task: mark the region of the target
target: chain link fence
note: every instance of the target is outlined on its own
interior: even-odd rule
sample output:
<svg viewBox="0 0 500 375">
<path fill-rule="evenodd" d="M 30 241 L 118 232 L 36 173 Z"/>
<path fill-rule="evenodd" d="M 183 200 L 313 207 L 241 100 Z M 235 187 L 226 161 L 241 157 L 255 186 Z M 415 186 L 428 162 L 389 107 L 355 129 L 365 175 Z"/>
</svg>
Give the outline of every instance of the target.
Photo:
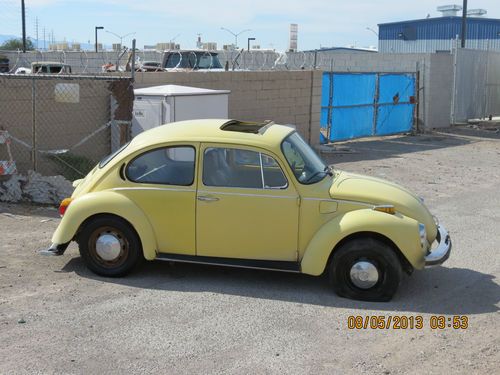
<svg viewBox="0 0 500 375">
<path fill-rule="evenodd" d="M 0 164 L 4 161 L 4 168 L 0 170 L 0 179 L 12 174 L 23 176 L 35 175 L 40 176 L 63 176 L 55 182 L 66 185 L 70 181 L 84 177 L 99 161 L 130 138 L 131 117 L 133 102 L 133 87 L 130 78 L 40 75 L 23 75 L 0 74 L 0 139 Z"/>
</svg>

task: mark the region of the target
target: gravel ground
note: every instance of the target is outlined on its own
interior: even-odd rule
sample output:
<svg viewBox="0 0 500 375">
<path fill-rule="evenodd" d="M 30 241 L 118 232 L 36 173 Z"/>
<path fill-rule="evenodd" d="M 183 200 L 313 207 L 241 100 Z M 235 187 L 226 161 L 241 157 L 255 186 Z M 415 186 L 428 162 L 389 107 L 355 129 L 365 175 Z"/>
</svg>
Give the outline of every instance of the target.
<svg viewBox="0 0 500 375">
<path fill-rule="evenodd" d="M 464 129 L 451 132 L 361 140 L 340 144 L 325 157 L 338 168 L 386 178 L 403 184 L 425 198 L 427 204 L 449 230 L 454 243 L 453 255 L 443 266 L 427 269 L 405 278 L 393 301 L 386 303 L 367 303 L 348 300 L 335 296 L 324 279 L 302 275 L 180 264 L 172 266 L 161 262 L 146 263 L 129 277 L 118 279 L 99 278 L 84 268 L 75 245 L 71 245 L 64 256 L 50 258 L 38 256 L 36 250 L 47 245 L 59 221 L 56 210 L 33 206 L 0 204 L 0 227 L 2 231 L 0 248 L 0 374 L 32 373 L 201 373 L 205 374 L 262 373 L 378 373 L 382 374 L 419 373 L 498 373 L 500 360 L 499 287 L 500 266 L 498 251 L 500 220 L 500 136 L 492 131 Z M 365 317 L 373 315 L 423 317 L 424 329 L 349 330 L 346 321 L 352 315 Z M 431 315 L 467 316 L 469 324 L 467 329 L 430 329 Z"/>
</svg>

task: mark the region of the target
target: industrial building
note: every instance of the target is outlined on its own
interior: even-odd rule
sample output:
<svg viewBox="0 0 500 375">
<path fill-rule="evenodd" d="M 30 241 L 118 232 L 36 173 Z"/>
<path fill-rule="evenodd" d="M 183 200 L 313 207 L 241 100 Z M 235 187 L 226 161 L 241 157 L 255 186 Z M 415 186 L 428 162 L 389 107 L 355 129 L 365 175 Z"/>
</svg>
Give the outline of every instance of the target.
<svg viewBox="0 0 500 375">
<path fill-rule="evenodd" d="M 443 51 L 450 51 L 458 41 L 459 45 L 462 27 L 462 18 L 459 14 L 463 7 L 457 5 L 439 6 L 437 10 L 444 16 L 439 17 L 405 21 L 379 24 L 379 52 L 386 53 L 431 53 Z M 467 12 L 466 27 L 466 48 L 475 49 L 500 51 L 500 19 L 485 18 L 486 10 L 482 9 L 472 9 Z"/>
</svg>

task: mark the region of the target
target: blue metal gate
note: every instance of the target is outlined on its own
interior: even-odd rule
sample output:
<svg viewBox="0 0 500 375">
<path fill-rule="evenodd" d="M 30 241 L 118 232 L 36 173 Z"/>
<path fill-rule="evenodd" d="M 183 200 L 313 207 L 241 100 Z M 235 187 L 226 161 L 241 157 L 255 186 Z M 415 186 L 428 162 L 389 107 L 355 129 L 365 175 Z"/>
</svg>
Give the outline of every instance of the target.
<svg viewBox="0 0 500 375">
<path fill-rule="evenodd" d="M 320 135 L 322 143 L 368 136 L 396 134 L 409 131 L 413 128 L 415 104 L 415 74 L 409 73 L 343 73 L 325 72 L 323 76 L 321 108 L 321 118 L 320 122 L 322 130 Z"/>
</svg>

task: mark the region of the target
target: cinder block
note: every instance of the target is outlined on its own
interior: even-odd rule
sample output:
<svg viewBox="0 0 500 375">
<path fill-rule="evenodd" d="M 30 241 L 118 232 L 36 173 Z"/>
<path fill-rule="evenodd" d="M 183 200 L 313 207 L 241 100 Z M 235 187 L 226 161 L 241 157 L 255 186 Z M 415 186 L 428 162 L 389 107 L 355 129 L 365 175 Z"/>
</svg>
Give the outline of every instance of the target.
<svg viewBox="0 0 500 375">
<path fill-rule="evenodd" d="M 275 80 L 267 80 L 262 82 L 262 89 L 265 90 L 271 90 L 279 88 Z"/>
<path fill-rule="evenodd" d="M 290 89 L 289 89 L 284 88 L 279 90 L 279 97 L 282 98 L 290 98 L 291 96 L 291 94 Z"/>
</svg>

